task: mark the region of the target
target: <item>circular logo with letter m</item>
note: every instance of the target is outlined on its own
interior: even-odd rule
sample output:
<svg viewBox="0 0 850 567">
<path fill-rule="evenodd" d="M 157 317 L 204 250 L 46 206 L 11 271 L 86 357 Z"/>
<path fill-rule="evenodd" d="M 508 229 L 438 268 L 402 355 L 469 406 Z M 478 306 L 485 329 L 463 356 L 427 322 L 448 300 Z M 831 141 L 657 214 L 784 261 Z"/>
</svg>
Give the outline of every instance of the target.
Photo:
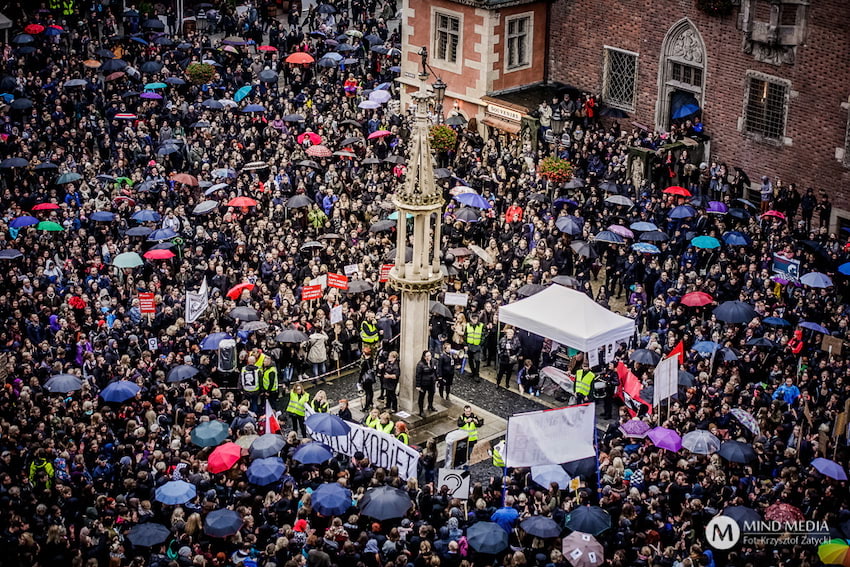
<svg viewBox="0 0 850 567">
<path fill-rule="evenodd" d="M 735 520 L 726 516 L 718 516 L 709 521 L 706 527 L 706 539 L 710 546 L 718 550 L 728 550 L 735 546 L 739 541 L 741 537 L 741 528 Z"/>
</svg>

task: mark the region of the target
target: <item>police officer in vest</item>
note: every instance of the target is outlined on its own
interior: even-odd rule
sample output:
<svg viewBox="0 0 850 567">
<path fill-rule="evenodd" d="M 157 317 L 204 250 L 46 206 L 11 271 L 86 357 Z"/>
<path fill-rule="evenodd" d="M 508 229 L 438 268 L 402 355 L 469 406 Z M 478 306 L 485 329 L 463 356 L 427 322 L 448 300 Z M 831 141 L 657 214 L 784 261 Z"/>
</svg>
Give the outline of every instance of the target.
<svg viewBox="0 0 850 567">
<path fill-rule="evenodd" d="M 240 370 L 240 387 L 245 393 L 250 404 L 251 411 L 256 413 L 258 406 L 258 400 L 260 385 L 260 375 L 261 371 L 257 364 L 257 360 L 253 355 L 248 357 L 247 364 Z"/>
<path fill-rule="evenodd" d="M 474 414 L 470 405 L 465 405 L 463 414 L 457 418 L 457 427 L 462 430 L 466 431 L 468 436 L 466 442 L 466 457 L 465 461 L 467 461 L 478 439 L 478 428 L 483 425 L 483 420 Z"/>
<path fill-rule="evenodd" d="M 269 356 L 264 358 L 264 369 L 261 381 L 261 388 L 262 394 L 274 407 L 279 394 L 279 388 L 278 371 L 273 359 Z"/>
<path fill-rule="evenodd" d="M 582 363 L 582 368 L 576 373 L 575 386 L 575 395 L 576 393 L 578 403 L 584 403 L 590 396 L 593 383 L 595 378 L 595 374 L 590 369 L 588 361 L 584 360 Z"/>
<path fill-rule="evenodd" d="M 360 327 L 361 350 L 366 346 L 370 347 L 372 353 L 377 352 L 380 339 L 380 331 L 373 311 L 367 311 L 365 319 L 361 322 Z"/>
<path fill-rule="evenodd" d="M 466 341 L 470 371 L 474 380 L 480 381 L 480 370 L 482 354 L 482 347 L 484 336 L 484 324 L 479 321 L 479 314 L 473 313 L 470 318 L 470 322 L 466 324 Z"/>
</svg>

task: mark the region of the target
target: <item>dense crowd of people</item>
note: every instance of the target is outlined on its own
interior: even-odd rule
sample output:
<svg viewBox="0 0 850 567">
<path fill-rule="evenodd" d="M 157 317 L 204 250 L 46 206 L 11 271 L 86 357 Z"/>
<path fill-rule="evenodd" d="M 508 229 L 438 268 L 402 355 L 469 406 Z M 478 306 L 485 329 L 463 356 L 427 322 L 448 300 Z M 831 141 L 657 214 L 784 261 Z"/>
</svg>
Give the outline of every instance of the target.
<svg viewBox="0 0 850 567">
<path fill-rule="evenodd" d="M 0 350 L 3 385 L 0 406 L 0 539 L 5 565 L 219 565 L 381 567 L 609 565 L 613 566 L 820 565 L 815 544 L 754 544 L 713 552 L 704 535 L 708 520 L 733 506 L 759 517 L 826 521 L 833 537 L 850 537 L 845 448 L 850 364 L 841 344 L 848 332 L 845 235 L 828 232 L 831 203 L 816 187 L 800 190 L 765 173 L 751 203 L 747 173 L 717 160 L 701 160 L 674 143 L 706 135 L 698 119 L 666 135 L 627 127 L 601 114 L 591 94 L 569 93 L 541 106 L 539 140 L 490 131 L 488 137 L 450 108 L 457 146 L 439 155 L 438 182 L 447 199 L 441 243 L 446 290 L 469 295 L 466 307 L 433 304 L 429 348 L 417 367 L 418 409 L 424 416 L 459 380 L 479 380 L 490 366 L 498 384 L 536 398 L 551 344 L 520 330 L 499 328 L 498 307 L 550 285 L 569 285 L 637 321 L 634 342 L 620 346 L 597 375 L 607 383 L 605 414 L 628 366 L 651 404 L 654 365 L 634 360 L 637 348 L 662 356 L 684 343 L 679 393 L 668 407 L 637 411 L 618 403 L 619 415 L 598 440 L 599 458 L 562 467 L 580 486 L 536 482 L 534 470 L 492 468 L 491 480 L 474 484 L 468 501 L 448 497 L 448 487 L 436 485 L 437 451 L 433 441 L 423 447 L 418 479 L 374 466 L 362 453 L 306 464 L 292 456 L 308 443 L 305 413 L 334 413 L 352 421 L 348 400 L 328 400 L 320 384 L 343 370 L 356 371 L 367 425 L 408 442 L 407 424 L 397 421 L 399 293 L 380 281 L 381 266 L 396 257 L 391 195 L 403 180 L 411 118 L 399 103 L 396 83 L 401 57 L 395 2 L 333 2 L 273 17 L 261 6 L 205 6 L 209 28 L 177 33 L 173 15 L 113 10 L 107 2 L 21 12 L 3 52 L 0 223 Z M 741 443 L 743 456 L 731 459 L 723 452 L 660 449 L 634 422 Z M 277 452 L 285 466 L 267 482 L 256 481 L 252 441 L 265 431 L 268 406 L 287 415 Z M 213 445 L 198 438 L 216 423 L 226 424 L 221 435 L 243 447 L 228 468 L 212 467 Z M 395 515 L 367 510 L 378 487 L 395 487 L 411 503 Z M 574 170 L 570 182 L 554 182 L 536 171 L 547 155 L 569 161 Z M 319 300 L 301 301 L 306 288 L 326 284 L 328 273 L 349 275 L 349 290 L 324 287 Z M 334 484 L 350 490 L 348 504 L 328 513 L 318 495 Z M 655 152 L 637 186 L 628 155 L 634 146 Z M 715 314 L 714 306 L 740 300 L 746 320 Z M 455 196 L 475 192 L 487 201 L 478 208 L 460 206 Z M 457 427 L 474 431 L 477 418 L 466 410 Z M 165 485 L 185 487 L 185 498 L 168 499 Z M 208 77 L 186 71 L 194 63 L 213 66 Z M 587 377 L 588 363 L 577 357 L 575 371 Z M 201 295 L 201 304 L 189 306 L 186 293 Z M 605 557 L 588 553 L 601 543 Z"/>
</svg>

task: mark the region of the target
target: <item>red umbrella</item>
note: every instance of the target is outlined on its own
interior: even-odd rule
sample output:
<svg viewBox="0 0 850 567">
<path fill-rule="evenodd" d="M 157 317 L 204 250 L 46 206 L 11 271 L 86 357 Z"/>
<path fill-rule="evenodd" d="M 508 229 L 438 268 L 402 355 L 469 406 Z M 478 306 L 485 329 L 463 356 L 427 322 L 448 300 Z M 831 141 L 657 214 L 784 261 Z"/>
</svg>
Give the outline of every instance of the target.
<svg viewBox="0 0 850 567">
<path fill-rule="evenodd" d="M 42 33 L 45 29 L 44 25 L 36 24 L 28 24 L 24 29 L 25 33 L 35 35 Z"/>
<path fill-rule="evenodd" d="M 685 188 L 678 186 L 671 186 L 664 190 L 663 193 L 668 194 L 676 195 L 684 197 L 688 197 L 692 196 L 691 192 Z"/>
<path fill-rule="evenodd" d="M 234 442 L 228 442 L 216 447 L 210 455 L 208 461 L 207 471 L 215 474 L 227 471 L 233 467 L 238 462 L 241 457 L 242 448 Z"/>
<path fill-rule="evenodd" d="M 148 259 L 153 260 L 166 260 L 175 257 L 175 254 L 171 250 L 165 249 L 153 249 L 144 253 L 143 256 Z"/>
<path fill-rule="evenodd" d="M 333 154 L 331 150 L 325 146 L 321 145 L 314 145 L 309 147 L 306 151 L 307 155 L 314 157 L 321 157 L 319 158 L 331 157 Z"/>
<path fill-rule="evenodd" d="M 122 195 L 118 195 L 113 200 L 113 204 L 119 204 L 122 202 L 127 202 L 128 206 L 132 207 L 136 205 L 136 201 L 128 196 Z"/>
<path fill-rule="evenodd" d="M 764 217 L 774 217 L 781 220 L 786 220 L 786 215 L 778 211 L 774 210 L 770 210 L 761 215 Z"/>
<path fill-rule="evenodd" d="M 121 71 L 116 71 L 106 76 L 105 79 L 107 81 L 112 81 L 120 78 L 126 75 L 125 74 L 125 73 Z"/>
<path fill-rule="evenodd" d="M 227 204 L 227 206 L 232 207 L 252 207 L 257 206 L 258 202 L 251 198 L 242 196 L 231 199 Z"/>
<path fill-rule="evenodd" d="M 257 47 L 258 52 L 259 51 L 268 52 L 275 52 L 279 50 L 275 47 L 270 45 L 261 45 Z"/>
<path fill-rule="evenodd" d="M 198 179 L 191 175 L 185 173 L 181 173 L 173 176 L 173 180 L 177 183 L 192 186 L 198 186 L 199 184 Z"/>
<path fill-rule="evenodd" d="M 768 507 L 765 511 L 764 516 L 765 520 L 772 521 L 778 521 L 784 523 L 791 523 L 805 520 L 803 513 L 797 508 L 789 504 L 783 502 L 779 502 Z"/>
<path fill-rule="evenodd" d="M 379 130 L 372 133 L 368 136 L 368 139 L 375 139 L 387 136 L 392 135 L 392 132 L 385 130 Z"/>
<path fill-rule="evenodd" d="M 305 139 L 309 139 L 311 144 L 316 145 L 321 144 L 323 140 L 321 136 L 313 132 L 305 132 L 297 137 L 297 141 L 299 144 L 303 144 Z"/>
<path fill-rule="evenodd" d="M 312 56 L 307 53 L 301 52 L 298 52 L 290 54 L 285 61 L 292 64 L 307 64 L 312 63 L 316 60 Z"/>
<path fill-rule="evenodd" d="M 117 113 L 114 117 L 114 119 L 119 120 L 137 120 L 138 118 L 139 117 L 135 114 L 131 113 Z"/>
<path fill-rule="evenodd" d="M 236 285 L 227 292 L 226 296 L 233 300 L 237 300 L 241 295 L 243 291 L 248 290 L 253 290 L 255 286 L 251 283 L 245 282 Z"/>
<path fill-rule="evenodd" d="M 691 307 L 701 307 L 712 303 L 714 299 L 710 294 L 698 291 L 686 294 L 682 297 L 680 302 L 684 305 Z"/>
<path fill-rule="evenodd" d="M 60 205 L 53 203 L 41 203 L 32 207 L 32 211 L 51 210 L 55 210 L 60 209 Z"/>
</svg>

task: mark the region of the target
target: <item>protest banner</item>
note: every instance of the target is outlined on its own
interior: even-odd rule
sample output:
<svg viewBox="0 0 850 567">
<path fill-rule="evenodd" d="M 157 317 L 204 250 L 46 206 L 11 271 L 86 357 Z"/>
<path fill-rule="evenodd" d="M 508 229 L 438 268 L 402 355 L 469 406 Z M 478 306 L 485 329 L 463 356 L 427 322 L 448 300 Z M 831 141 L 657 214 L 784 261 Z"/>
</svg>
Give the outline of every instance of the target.
<svg viewBox="0 0 850 567">
<path fill-rule="evenodd" d="M 384 282 L 388 281 L 390 271 L 394 266 L 394 264 L 383 264 L 380 269 L 380 273 L 379 282 L 383 283 Z"/>
<path fill-rule="evenodd" d="M 340 289 L 344 290 L 348 288 L 348 277 L 344 275 L 335 273 L 330 273 L 330 271 L 327 275 L 327 285 L 328 287 Z"/>
<path fill-rule="evenodd" d="M 151 292 L 140 292 L 138 296 L 139 300 L 139 305 L 141 314 L 156 314 L 155 294 Z"/>
<path fill-rule="evenodd" d="M 322 289 L 321 285 L 313 285 L 309 286 L 304 286 L 302 289 L 302 301 L 306 301 L 310 300 L 319 299 L 322 297 Z"/>
<path fill-rule="evenodd" d="M 455 305 L 466 306 L 468 302 L 468 294 L 464 293 L 446 292 L 444 299 L 444 304 L 448 306 L 451 305 Z"/>
<path fill-rule="evenodd" d="M 678 389 L 678 380 L 679 360 L 677 356 L 672 356 L 660 361 L 656 367 L 654 374 L 654 390 L 653 405 L 657 407 L 665 400 L 677 393 Z"/>
<path fill-rule="evenodd" d="M 800 271 L 800 260 L 788 258 L 778 253 L 774 253 L 773 256 L 772 271 L 777 274 L 782 275 L 791 281 L 795 281 L 799 279 Z"/>
<path fill-rule="evenodd" d="M 591 403 L 557 409 L 514 415 L 508 421 L 505 461 L 508 467 L 528 467 L 549 464 L 558 464 L 595 456 L 594 438 L 595 418 L 595 404 Z"/>
<path fill-rule="evenodd" d="M 341 305 L 338 305 L 331 308 L 330 315 L 330 323 L 335 324 L 343 322 L 343 309 Z"/>
</svg>

